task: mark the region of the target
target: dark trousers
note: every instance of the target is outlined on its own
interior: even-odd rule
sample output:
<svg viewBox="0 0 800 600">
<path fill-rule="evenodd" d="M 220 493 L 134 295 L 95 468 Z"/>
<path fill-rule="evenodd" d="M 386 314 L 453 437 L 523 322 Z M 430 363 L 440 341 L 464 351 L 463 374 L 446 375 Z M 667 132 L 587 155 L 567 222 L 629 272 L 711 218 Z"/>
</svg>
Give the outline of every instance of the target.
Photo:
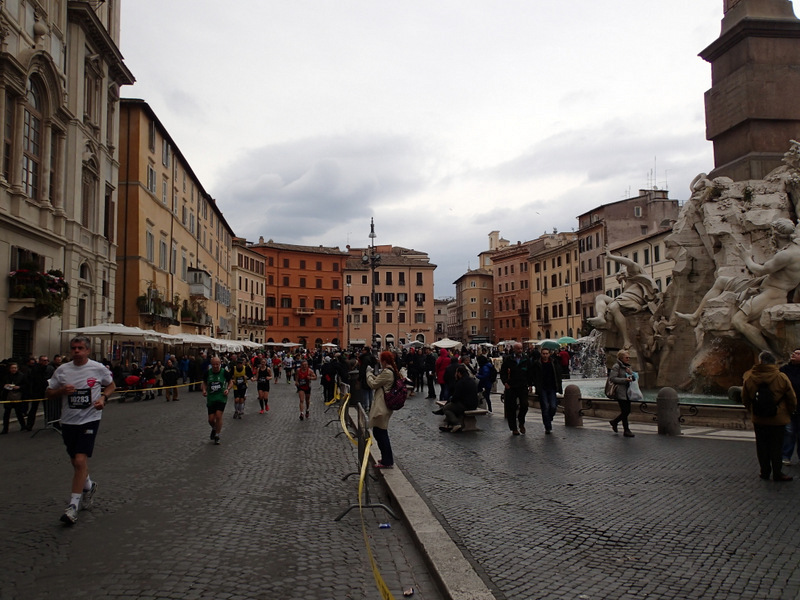
<svg viewBox="0 0 800 600">
<path fill-rule="evenodd" d="M 616 424 L 621 422 L 623 426 L 624 431 L 629 431 L 629 423 L 628 418 L 630 414 L 631 410 L 631 401 L 627 400 L 618 400 L 619 407 L 621 412 L 615 419 L 613 419 L 612 423 Z"/>
<path fill-rule="evenodd" d="M 557 410 L 558 402 L 556 394 L 556 390 L 539 390 L 537 389 L 542 416 L 542 420 L 546 431 L 552 430 L 552 422 Z"/>
<path fill-rule="evenodd" d="M 40 401 L 38 400 L 33 401 L 29 402 L 29 407 L 27 413 L 27 428 L 29 431 L 33 429 L 35 423 L 36 415 L 39 407 Z"/>
<path fill-rule="evenodd" d="M 459 425 L 466 409 L 463 404 L 456 402 L 448 402 L 443 408 L 444 417 L 449 426 Z"/>
<path fill-rule="evenodd" d="M 427 396 L 430 398 L 436 398 L 435 383 L 435 378 L 433 373 L 429 371 L 426 376 L 428 388 L 428 392 Z"/>
<path fill-rule="evenodd" d="M 10 416 L 13 409 L 22 430 L 26 429 L 25 415 L 27 407 L 27 402 L 12 402 L 4 405 L 3 422 L 3 427 L 2 432 L 7 433 L 10 421 Z"/>
<path fill-rule="evenodd" d="M 488 388 L 483 390 L 484 402 L 485 400 L 486 407 L 489 412 L 492 412 L 491 397 L 491 388 Z"/>
<path fill-rule="evenodd" d="M 528 411 L 528 391 L 527 387 L 510 387 L 504 391 L 504 411 L 510 430 L 515 431 L 525 424 L 525 417 Z"/>
<path fill-rule="evenodd" d="M 381 457 L 380 461 L 382 465 L 393 466 L 393 455 L 388 433 L 388 430 L 377 427 L 373 427 L 372 429 L 374 437 L 381 452 Z"/>
<path fill-rule="evenodd" d="M 773 476 L 773 478 L 782 474 L 782 449 L 785 426 L 781 425 L 762 425 L 754 424 L 757 455 L 760 467 L 761 475 L 765 477 Z"/>
</svg>

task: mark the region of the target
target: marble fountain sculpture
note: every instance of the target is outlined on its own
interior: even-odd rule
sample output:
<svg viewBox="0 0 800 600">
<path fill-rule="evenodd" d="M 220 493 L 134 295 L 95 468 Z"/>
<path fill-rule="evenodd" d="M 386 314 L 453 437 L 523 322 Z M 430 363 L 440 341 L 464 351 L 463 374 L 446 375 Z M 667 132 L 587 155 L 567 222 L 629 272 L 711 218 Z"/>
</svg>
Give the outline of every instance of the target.
<svg viewBox="0 0 800 600">
<path fill-rule="evenodd" d="M 698 175 L 691 184 L 691 199 L 684 205 L 666 241 L 667 256 L 675 261 L 672 282 L 661 294 L 642 267 L 625 258 L 608 253 L 606 258 L 622 264 L 623 292 L 616 299 L 603 295 L 596 298 L 596 317 L 588 321 L 602 333 L 607 359 L 613 364 L 618 349 L 629 348 L 645 388 L 669 387 L 698 393 L 723 394 L 732 386 L 741 385 L 742 374 L 752 366 L 760 350 L 771 350 L 780 361 L 785 360 L 793 349 L 800 346 L 800 198 L 800 143 L 793 140 L 781 166 L 761 180 L 734 181 L 724 176 L 709 180 L 705 174 Z"/>
</svg>

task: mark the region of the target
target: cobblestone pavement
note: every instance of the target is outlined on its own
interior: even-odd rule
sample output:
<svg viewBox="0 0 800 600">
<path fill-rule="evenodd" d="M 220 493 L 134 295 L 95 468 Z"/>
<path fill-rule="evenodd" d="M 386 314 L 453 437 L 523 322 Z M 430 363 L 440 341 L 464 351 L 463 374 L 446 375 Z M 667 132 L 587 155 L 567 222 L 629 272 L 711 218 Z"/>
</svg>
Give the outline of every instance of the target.
<svg viewBox="0 0 800 600">
<path fill-rule="evenodd" d="M 511 436 L 498 401 L 494 414 L 478 418 L 480 432 L 455 434 L 439 433 L 440 418 L 430 414 L 434 402 L 416 396 L 391 418 L 390 431 L 397 464 L 425 498 L 498 599 L 681 599 L 688 598 L 787 599 L 800 597 L 800 509 L 800 479 L 785 484 L 759 480 L 752 433 L 716 440 L 711 429 L 699 436 L 659 437 L 654 426 L 633 425 L 635 439 L 613 434 L 607 422 L 587 421 L 584 427 L 566 429 L 559 417 L 552 435 L 544 435 L 538 410 L 528 412 L 527 435 Z M 800 467 L 787 467 L 789 473 L 800 477 Z"/>
<path fill-rule="evenodd" d="M 99 485 L 94 508 L 80 513 L 78 524 L 68 528 L 58 521 L 69 496 L 71 467 L 58 433 L 43 430 L 35 436 L 15 430 L 0 439 L 0 503 L 0 553 L 3 557 L 0 596 L 3 600 L 112 598 L 117 599 L 264 599 L 287 600 L 380 598 L 369 564 L 358 510 L 352 510 L 339 522 L 333 520 L 357 500 L 357 477 L 341 480 L 344 475 L 356 471 L 357 453 L 336 423 L 325 426 L 335 413 L 324 414 L 317 386 L 310 421 L 299 421 L 295 388 L 283 382 L 273 385 L 270 412 L 260 415 L 254 389 L 250 389 L 246 416 L 241 420 L 232 420 L 232 406 L 226 411 L 221 446 L 210 444 L 204 398 L 183 388 L 180 402 L 167 404 L 161 396 L 152 401 L 109 405 L 104 415 L 90 472 Z M 380 572 L 395 598 L 412 585 L 417 599 L 438 599 L 442 597 L 402 521 L 393 520 L 383 510 L 364 510 L 366 527 Z M 371 483 L 372 502 L 385 501 L 380 485 Z M 379 529 L 380 522 L 390 522 L 390 529 Z"/>
</svg>

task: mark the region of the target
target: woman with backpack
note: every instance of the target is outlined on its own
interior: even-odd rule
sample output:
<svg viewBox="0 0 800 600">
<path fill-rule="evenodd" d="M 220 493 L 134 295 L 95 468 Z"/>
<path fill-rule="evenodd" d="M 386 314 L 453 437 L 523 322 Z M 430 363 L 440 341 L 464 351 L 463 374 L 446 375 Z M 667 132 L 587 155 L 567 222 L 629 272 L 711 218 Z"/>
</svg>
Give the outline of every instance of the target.
<svg viewBox="0 0 800 600">
<path fill-rule="evenodd" d="M 389 351 L 384 351 L 379 355 L 380 364 L 382 369 L 379 374 L 375 375 L 373 367 L 367 367 L 366 378 L 368 387 L 375 391 L 369 414 L 369 421 L 368 426 L 372 428 L 373 435 L 381 453 L 381 458 L 374 468 L 393 468 L 394 463 L 392 450 L 388 432 L 388 423 L 393 412 L 386 406 L 385 394 L 394 383 L 396 378 L 401 377 L 395 361 L 394 354 Z"/>
</svg>

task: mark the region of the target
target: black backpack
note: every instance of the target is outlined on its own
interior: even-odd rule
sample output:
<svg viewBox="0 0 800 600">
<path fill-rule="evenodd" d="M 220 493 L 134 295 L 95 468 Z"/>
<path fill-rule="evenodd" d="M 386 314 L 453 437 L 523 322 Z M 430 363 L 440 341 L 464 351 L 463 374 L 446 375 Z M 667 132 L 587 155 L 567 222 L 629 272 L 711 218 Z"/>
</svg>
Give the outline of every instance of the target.
<svg viewBox="0 0 800 600">
<path fill-rule="evenodd" d="M 777 404 L 768 383 L 761 383 L 759 384 L 752 402 L 752 412 L 754 416 L 763 417 L 773 417 L 777 415 Z"/>
</svg>

